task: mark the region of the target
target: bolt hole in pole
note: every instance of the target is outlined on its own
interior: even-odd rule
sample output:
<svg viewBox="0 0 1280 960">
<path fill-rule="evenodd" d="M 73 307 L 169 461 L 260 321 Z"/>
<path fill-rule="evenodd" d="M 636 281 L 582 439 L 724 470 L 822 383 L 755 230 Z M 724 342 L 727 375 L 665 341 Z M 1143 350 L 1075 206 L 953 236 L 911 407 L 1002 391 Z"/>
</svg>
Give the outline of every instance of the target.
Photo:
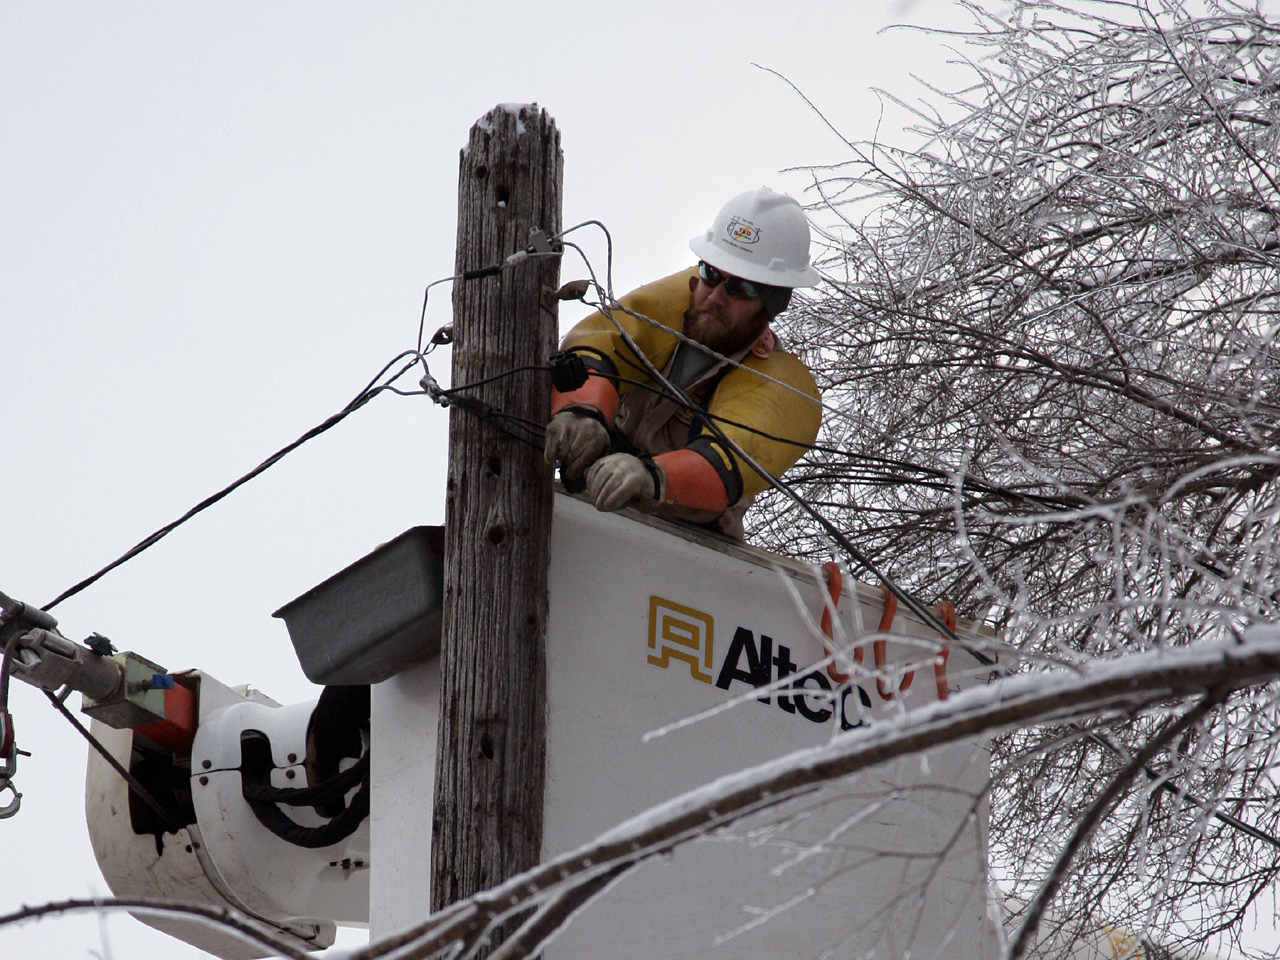
<svg viewBox="0 0 1280 960">
<path fill-rule="evenodd" d="M 495 191 L 495 197 L 498 207 L 506 207 L 510 197 L 509 190 L 506 186 L 499 186 Z"/>
<path fill-rule="evenodd" d="M 490 456 L 486 462 L 486 466 L 490 474 L 496 477 L 501 475 L 502 471 L 502 462 L 500 458 L 496 456 Z"/>
<path fill-rule="evenodd" d="M 487 538 L 491 544 L 496 546 L 502 543 L 506 535 L 506 527 L 502 525 L 495 525 L 487 532 Z"/>
<path fill-rule="evenodd" d="M 487 177 L 488 173 L 487 167 L 483 165 L 478 165 L 474 171 L 474 176 L 478 179 L 483 179 Z"/>
<path fill-rule="evenodd" d="M 481 742 L 481 753 L 485 758 L 490 760 L 494 759 L 495 753 L 495 747 L 493 741 L 489 736 L 484 736 Z"/>
</svg>

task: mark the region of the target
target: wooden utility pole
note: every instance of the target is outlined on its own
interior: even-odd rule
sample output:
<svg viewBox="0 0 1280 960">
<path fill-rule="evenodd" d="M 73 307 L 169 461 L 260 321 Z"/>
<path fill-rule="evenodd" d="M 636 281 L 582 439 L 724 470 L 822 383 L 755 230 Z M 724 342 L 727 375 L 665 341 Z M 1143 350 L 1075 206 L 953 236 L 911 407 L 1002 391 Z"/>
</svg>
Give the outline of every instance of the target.
<svg viewBox="0 0 1280 960">
<path fill-rule="evenodd" d="M 540 862 L 545 764 L 547 574 L 553 492 L 551 471 L 542 461 L 541 442 L 523 443 L 472 410 L 455 404 L 450 413 L 440 711 L 432 833 L 431 904 L 433 912 Z M 456 274 L 484 270 L 529 247 L 532 229 L 551 237 L 560 232 L 563 160 L 554 119 L 535 105 L 499 105 L 474 124 L 460 162 Z M 488 276 L 455 281 L 452 383 L 455 387 L 533 365 L 545 365 L 557 346 L 555 296 L 559 274 L 558 256 L 530 256 Z M 465 393 L 499 412 L 545 425 L 550 411 L 550 378 L 538 372 L 522 370 Z"/>
</svg>

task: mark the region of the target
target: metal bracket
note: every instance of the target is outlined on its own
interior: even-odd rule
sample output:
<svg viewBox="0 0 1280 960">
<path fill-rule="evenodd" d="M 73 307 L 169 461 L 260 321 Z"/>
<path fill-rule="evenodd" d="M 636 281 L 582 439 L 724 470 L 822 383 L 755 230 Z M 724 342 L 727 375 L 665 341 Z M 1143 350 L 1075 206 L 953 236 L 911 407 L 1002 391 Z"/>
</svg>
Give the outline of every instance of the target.
<svg viewBox="0 0 1280 960">
<path fill-rule="evenodd" d="M 11 818 L 17 814 L 20 808 L 22 795 L 9 780 L 0 781 L 0 793 L 7 789 L 13 793 L 13 800 L 6 805 L 0 807 L 0 820 Z"/>
<path fill-rule="evenodd" d="M 13 794 L 13 800 L 6 805 L 0 807 L 0 820 L 11 818 L 19 811 L 22 795 L 12 783 L 12 778 L 16 772 L 18 751 L 15 743 L 10 749 L 9 754 L 0 761 L 0 793 L 7 789 Z"/>
</svg>

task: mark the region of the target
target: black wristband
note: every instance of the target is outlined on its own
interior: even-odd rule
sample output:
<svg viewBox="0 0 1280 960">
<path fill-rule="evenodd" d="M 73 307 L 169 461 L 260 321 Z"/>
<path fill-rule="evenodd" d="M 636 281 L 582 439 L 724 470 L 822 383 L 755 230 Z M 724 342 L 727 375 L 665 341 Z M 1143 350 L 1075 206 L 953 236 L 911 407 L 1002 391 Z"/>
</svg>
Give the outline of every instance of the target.
<svg viewBox="0 0 1280 960">
<path fill-rule="evenodd" d="M 556 414 L 567 412 L 580 416 L 595 420 L 607 429 L 609 425 L 602 411 L 595 407 L 585 404 L 574 404 L 563 408 Z"/>
<path fill-rule="evenodd" d="M 653 499 L 658 502 L 662 502 L 662 476 L 661 469 L 651 456 L 647 454 L 643 454 L 638 457 L 650 474 L 653 480 L 654 486 L 654 490 Z"/>
</svg>

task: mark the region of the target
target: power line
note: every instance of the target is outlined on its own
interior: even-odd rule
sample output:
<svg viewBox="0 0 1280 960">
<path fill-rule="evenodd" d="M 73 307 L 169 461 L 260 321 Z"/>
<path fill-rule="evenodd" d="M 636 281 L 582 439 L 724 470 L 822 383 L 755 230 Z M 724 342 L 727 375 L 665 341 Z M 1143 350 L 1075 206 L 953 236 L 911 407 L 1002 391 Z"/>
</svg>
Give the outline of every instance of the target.
<svg viewBox="0 0 1280 960">
<path fill-rule="evenodd" d="M 326 432 L 367 403 L 416 363 L 421 355 L 418 351 L 404 351 L 388 362 L 361 392 L 341 410 L 271 455 L 250 471 L 194 506 L 178 518 L 155 531 L 123 554 L 94 573 L 65 590 L 40 609 L 47 611 L 96 582 L 109 572 L 149 549 L 174 530 L 227 496 L 274 465 L 289 453 L 316 437 Z M 378 380 L 391 367 L 406 356 L 412 356 L 413 360 L 382 385 L 374 387 Z"/>
<path fill-rule="evenodd" d="M 149 549 L 174 530 L 276 464 L 289 453 L 335 426 L 383 391 L 404 395 L 417 395 L 397 388 L 393 384 L 412 367 L 421 362 L 426 370 L 425 357 L 439 345 L 451 342 L 450 327 L 441 327 L 424 350 L 422 343 L 429 292 L 435 285 L 458 280 L 468 281 L 495 274 L 527 257 L 547 256 L 530 247 L 509 256 L 503 263 L 438 279 L 425 287 L 416 348 L 402 352 L 386 363 L 374 378 L 341 410 L 270 456 L 256 467 L 217 492 L 201 501 L 177 519 L 160 528 L 101 569 L 65 590 L 41 609 L 47 611 L 96 582 L 109 572 Z M 412 360 L 381 384 L 377 383 L 389 369 L 407 356 Z M 520 420 L 491 410 L 492 420 Z M 508 429 L 516 439 L 528 442 L 528 438 L 517 435 Z"/>
</svg>

